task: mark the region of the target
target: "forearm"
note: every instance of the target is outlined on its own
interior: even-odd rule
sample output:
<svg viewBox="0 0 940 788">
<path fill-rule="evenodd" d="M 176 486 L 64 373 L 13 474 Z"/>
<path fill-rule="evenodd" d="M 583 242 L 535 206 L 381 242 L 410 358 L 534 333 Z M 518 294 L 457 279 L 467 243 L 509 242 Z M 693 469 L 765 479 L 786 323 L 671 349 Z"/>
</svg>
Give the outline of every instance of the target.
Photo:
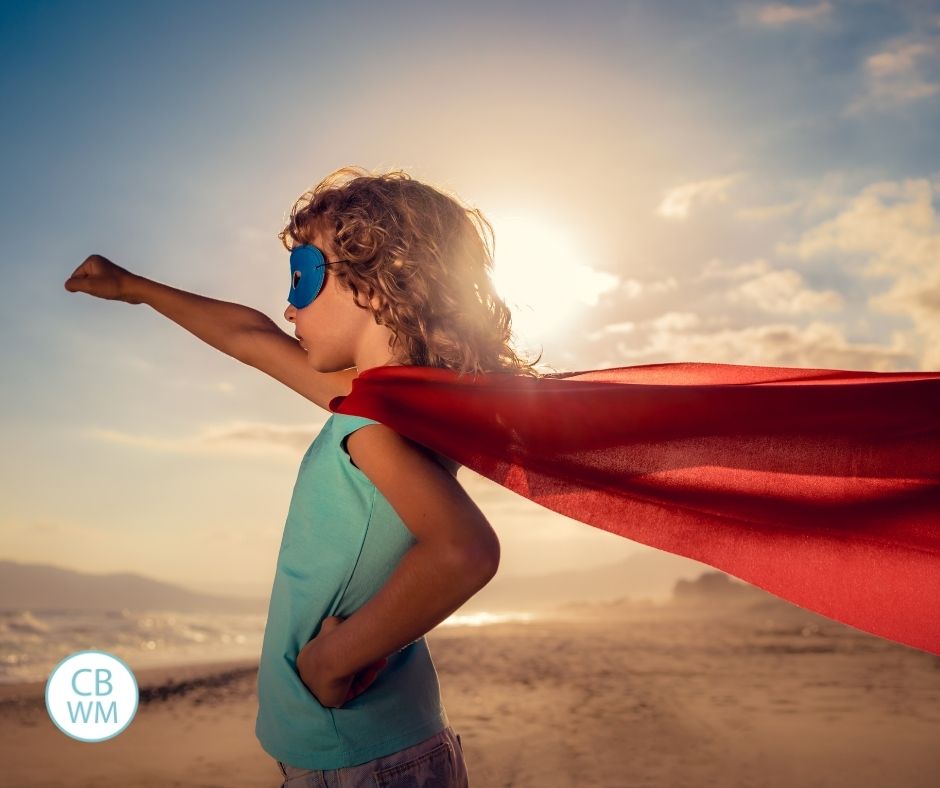
<svg viewBox="0 0 940 788">
<path fill-rule="evenodd" d="M 471 554 L 458 558 L 449 549 L 430 542 L 419 542 L 407 551 L 386 583 L 363 605 L 332 631 L 324 644 L 324 668 L 335 677 L 349 675 L 413 642 L 434 628 L 489 582 L 496 570 L 494 562 L 483 553 L 474 559 Z"/>
<path fill-rule="evenodd" d="M 273 325 L 269 317 L 257 310 L 240 304 L 218 300 L 182 290 L 136 275 L 127 285 L 128 294 L 132 303 L 145 303 L 161 314 L 176 322 L 188 331 L 213 347 L 233 357 L 241 358 L 246 344 L 246 339 L 251 329 Z"/>
</svg>

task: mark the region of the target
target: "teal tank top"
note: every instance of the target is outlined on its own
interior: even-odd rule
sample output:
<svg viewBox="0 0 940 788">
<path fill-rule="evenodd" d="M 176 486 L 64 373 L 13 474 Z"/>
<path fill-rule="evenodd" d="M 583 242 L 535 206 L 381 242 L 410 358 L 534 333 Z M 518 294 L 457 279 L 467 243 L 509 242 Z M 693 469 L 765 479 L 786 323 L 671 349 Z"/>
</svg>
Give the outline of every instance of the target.
<svg viewBox="0 0 940 788">
<path fill-rule="evenodd" d="M 391 655 L 374 682 L 362 693 L 339 708 L 323 707 L 303 683 L 296 668 L 297 653 L 318 633 L 323 619 L 332 615 L 349 617 L 379 590 L 416 539 L 374 484 L 352 461 L 346 450 L 346 438 L 358 428 L 378 422 L 364 417 L 332 414 L 301 460 L 278 555 L 257 680 L 258 708 L 254 733 L 267 754 L 291 766 L 310 769 L 333 769 L 356 765 L 402 750 L 434 735 L 450 724 L 441 699 L 438 677 L 424 636 Z"/>
</svg>

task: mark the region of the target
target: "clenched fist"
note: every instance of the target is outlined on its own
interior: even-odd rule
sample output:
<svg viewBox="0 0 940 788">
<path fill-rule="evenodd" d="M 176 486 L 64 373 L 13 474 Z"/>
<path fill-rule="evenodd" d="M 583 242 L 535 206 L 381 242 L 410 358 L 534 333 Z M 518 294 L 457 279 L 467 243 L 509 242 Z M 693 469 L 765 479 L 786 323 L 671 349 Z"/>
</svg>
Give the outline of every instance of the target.
<svg viewBox="0 0 940 788">
<path fill-rule="evenodd" d="M 100 298 L 124 301 L 128 303 L 141 303 L 131 295 L 129 286 L 137 276 L 100 255 L 94 254 L 86 258 L 65 283 L 65 289 L 71 292 L 84 292 Z"/>
</svg>

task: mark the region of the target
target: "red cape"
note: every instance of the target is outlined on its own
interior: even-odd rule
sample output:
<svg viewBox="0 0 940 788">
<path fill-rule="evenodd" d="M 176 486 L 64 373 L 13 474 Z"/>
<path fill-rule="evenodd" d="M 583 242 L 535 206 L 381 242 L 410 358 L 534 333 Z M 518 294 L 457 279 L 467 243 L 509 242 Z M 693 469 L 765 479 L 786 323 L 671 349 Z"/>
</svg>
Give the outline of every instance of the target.
<svg viewBox="0 0 940 788">
<path fill-rule="evenodd" d="M 330 401 L 332 412 L 370 417 L 548 509 L 635 541 L 708 564 L 793 603 L 869 633 L 940 655 L 940 372 L 874 372 L 682 362 L 558 373 L 537 380 L 508 374 L 464 375 L 440 368 L 401 366 L 368 368 L 354 380 L 350 394 Z"/>
</svg>

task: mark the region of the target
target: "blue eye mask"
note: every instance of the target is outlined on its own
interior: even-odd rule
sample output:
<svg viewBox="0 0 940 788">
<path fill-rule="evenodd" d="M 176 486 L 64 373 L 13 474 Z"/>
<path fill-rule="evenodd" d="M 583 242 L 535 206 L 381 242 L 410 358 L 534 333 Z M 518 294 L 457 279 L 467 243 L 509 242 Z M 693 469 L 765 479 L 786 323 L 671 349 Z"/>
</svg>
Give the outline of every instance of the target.
<svg viewBox="0 0 940 788">
<path fill-rule="evenodd" d="M 302 245 L 293 249 L 290 255 L 291 277 L 291 285 L 287 301 L 297 309 L 301 309 L 312 303 L 322 290 L 325 279 L 325 268 L 327 264 L 321 251 L 316 247 L 309 245 Z"/>
</svg>

